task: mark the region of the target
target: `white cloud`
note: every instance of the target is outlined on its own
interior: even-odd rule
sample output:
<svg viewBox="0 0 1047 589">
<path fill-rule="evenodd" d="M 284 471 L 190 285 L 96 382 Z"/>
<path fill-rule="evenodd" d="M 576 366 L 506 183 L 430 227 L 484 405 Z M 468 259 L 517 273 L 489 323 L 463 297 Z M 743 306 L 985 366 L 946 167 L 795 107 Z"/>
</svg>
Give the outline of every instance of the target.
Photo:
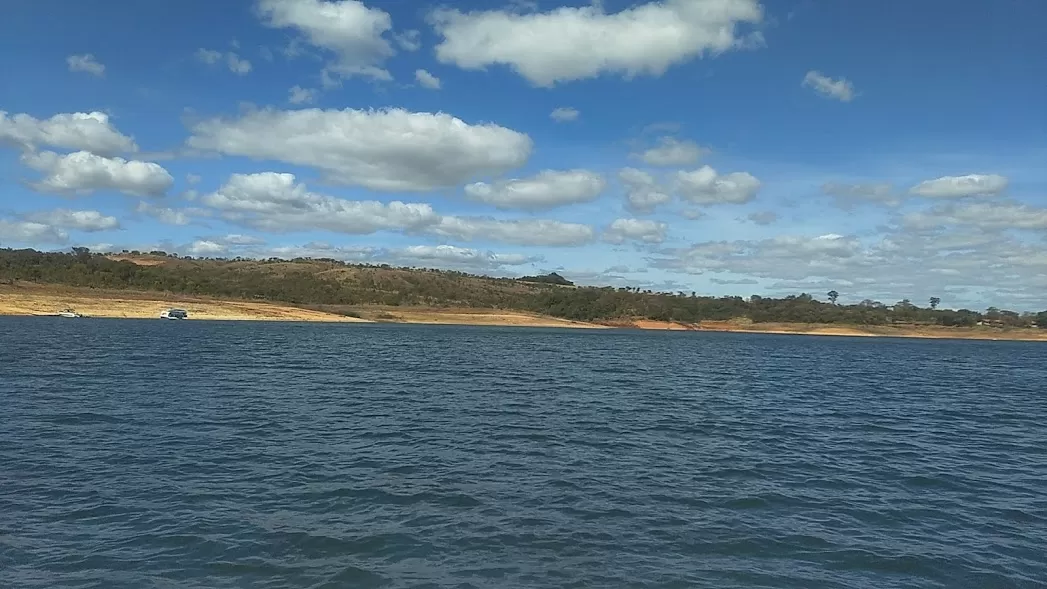
<svg viewBox="0 0 1047 589">
<path fill-rule="evenodd" d="M 971 174 L 963 176 L 947 176 L 922 182 L 911 188 L 909 193 L 929 198 L 959 198 L 973 196 L 991 196 L 999 194 L 1008 187 L 1008 178 L 1000 175 L 991 175 Z"/>
<path fill-rule="evenodd" d="M 30 221 L 13 221 L 0 219 L 0 246 L 6 246 L 5 242 L 33 244 L 44 243 L 64 243 L 68 241 L 67 233 L 48 224 Z"/>
<path fill-rule="evenodd" d="M 566 122 L 578 120 L 580 114 L 577 109 L 570 107 L 557 107 L 550 114 L 550 118 L 558 122 Z"/>
<path fill-rule="evenodd" d="M 900 206 L 901 201 L 895 193 L 892 186 L 886 183 L 870 183 L 848 184 L 830 182 L 822 185 L 822 189 L 824 193 L 833 197 L 835 205 L 844 210 L 852 210 L 857 203 L 865 202 L 892 207 Z"/>
<path fill-rule="evenodd" d="M 102 77 L 105 72 L 105 66 L 98 61 L 93 54 L 85 54 L 81 55 L 69 55 L 66 60 L 70 72 L 84 72 L 95 76 Z"/>
<path fill-rule="evenodd" d="M 196 174 L 190 174 L 192 173 L 186 175 L 186 180 L 188 184 L 194 185 L 199 183 L 202 179 L 202 177 Z"/>
<path fill-rule="evenodd" d="M 983 231 L 995 231 L 1013 229 L 1036 230 L 1047 230 L 1047 209 L 1040 208 L 1016 202 L 976 202 L 958 206 L 952 205 L 934 208 L 928 211 L 909 213 L 901 219 L 904 226 L 918 229 L 943 227 L 949 225 L 958 225 L 975 227 Z"/>
<path fill-rule="evenodd" d="M 265 25 L 274 28 L 288 28 L 296 30 L 312 45 L 335 53 L 335 59 L 328 64 L 324 71 L 331 83 L 336 83 L 337 78 L 360 75 L 382 80 L 392 79 L 388 71 L 381 67 L 385 60 L 396 52 L 383 35 L 392 29 L 391 15 L 380 9 L 368 7 L 356 0 L 327 1 L 321 0 L 257 0 L 258 13 Z M 400 45 L 416 43 L 417 39 L 408 34 L 400 40 Z"/>
<path fill-rule="evenodd" d="M 189 245 L 187 250 L 191 255 L 203 257 L 212 257 L 221 256 L 228 252 L 228 246 L 214 241 L 206 240 L 196 240 Z"/>
<path fill-rule="evenodd" d="M 489 240 L 520 245 L 559 246 L 578 246 L 592 241 L 594 234 L 592 228 L 586 225 L 549 220 L 500 220 L 483 217 L 445 217 L 429 232 L 442 236 L 466 241 Z"/>
<path fill-rule="evenodd" d="M 563 7 L 542 13 L 520 13 L 502 10 L 480 11 L 465 13 L 452 9 L 436 10 L 430 16 L 430 22 L 443 39 L 436 47 L 437 60 L 467 69 L 480 69 L 490 65 L 507 65 L 534 85 L 547 87 L 562 82 L 592 78 L 604 74 L 621 74 L 628 78 L 640 75 L 659 76 L 672 66 L 706 55 L 713 55 L 752 45 L 755 37 L 743 37 L 739 31 L 740 26 L 760 24 L 764 15 L 757 0 L 666 0 L 641 4 L 609 15 L 598 6 Z"/>
<path fill-rule="evenodd" d="M 414 74 L 416 82 L 423 87 L 429 89 L 441 89 L 441 80 L 424 69 L 417 69 Z"/>
<path fill-rule="evenodd" d="M 648 220 L 622 218 L 614 220 L 603 234 L 603 238 L 610 243 L 620 244 L 630 240 L 654 244 L 661 243 L 665 240 L 668 227 L 665 223 Z"/>
<path fill-rule="evenodd" d="M 806 87 L 810 87 L 823 96 L 845 102 L 850 102 L 856 95 L 853 83 L 844 78 L 834 79 L 825 75 L 820 72 L 811 70 L 807 73 L 803 80 L 802 85 Z"/>
<path fill-rule="evenodd" d="M 478 269 L 493 269 L 506 266 L 518 266 L 540 261 L 539 257 L 516 254 L 506 254 L 448 245 L 418 245 L 381 251 L 375 258 L 387 260 L 398 265 L 423 266 L 460 267 Z"/>
<path fill-rule="evenodd" d="M 394 39 L 401 49 L 411 52 L 416 51 L 421 48 L 420 31 L 416 30 L 406 30 L 401 33 L 393 35 Z"/>
<path fill-rule="evenodd" d="M 288 101 L 293 104 L 308 104 L 312 103 L 316 100 L 317 90 L 304 88 L 297 85 L 289 89 L 289 96 Z"/>
<path fill-rule="evenodd" d="M 802 290 L 816 293 L 835 288 L 848 300 L 879 299 L 889 304 L 904 298 L 925 302 L 929 296 L 947 296 L 950 306 L 977 305 L 989 298 L 994 304 L 1042 309 L 1042 293 L 1047 284 L 1047 257 L 1041 244 L 1023 241 L 1004 231 L 986 231 L 976 226 L 943 227 L 939 225 L 926 227 L 903 227 L 866 240 L 835 234 L 817 236 L 784 236 L 763 240 L 724 241 L 699 243 L 687 248 L 662 250 L 652 261 L 653 267 L 691 274 L 718 273 L 780 281 L 770 285 L 772 292 L 795 294 Z M 1034 211 L 1012 210 L 997 207 L 998 224 L 1008 225 Z M 970 218 L 979 218 L 983 212 L 976 207 L 990 207 L 998 203 L 973 203 Z M 1035 221 L 1021 221 L 1031 227 L 1047 227 L 1047 214 Z M 949 206 L 956 210 L 968 208 Z"/>
<path fill-rule="evenodd" d="M 484 217 L 460 217 L 439 215 L 428 204 L 416 203 L 365 201 L 350 201 L 312 192 L 297 182 L 292 174 L 266 172 L 246 175 L 236 173 L 217 191 L 202 197 L 202 203 L 220 213 L 225 220 L 246 225 L 261 230 L 279 232 L 316 229 L 349 234 L 368 234 L 380 231 L 395 231 L 414 234 L 428 234 L 471 241 L 486 240 L 525 245 L 578 245 L 592 240 L 593 230 L 585 225 L 546 220 L 501 220 Z"/>
<path fill-rule="evenodd" d="M 44 146 L 86 151 L 100 155 L 113 155 L 123 152 L 135 152 L 138 148 L 133 139 L 117 131 L 110 123 L 108 115 L 100 112 L 82 113 L 64 113 L 55 115 L 48 119 L 38 119 L 26 114 L 16 114 L 11 116 L 5 111 L 0 111 L 0 142 L 11 144 L 23 150 L 32 150 Z"/>
<path fill-rule="evenodd" d="M 740 204 L 752 201 L 761 185 L 760 180 L 745 172 L 738 172 L 722 175 L 718 174 L 711 166 L 704 166 L 694 171 L 678 171 L 675 178 L 675 188 L 681 197 L 693 203 L 702 205 L 721 204 Z"/>
<path fill-rule="evenodd" d="M 252 69 L 252 64 L 247 60 L 240 57 L 235 53 L 229 52 L 227 55 L 227 65 L 232 72 L 238 75 L 247 75 Z"/>
<path fill-rule="evenodd" d="M 47 192 L 85 194 L 100 190 L 117 190 L 127 194 L 139 196 L 163 196 L 173 183 L 173 177 L 157 163 L 128 160 L 119 157 L 107 158 L 83 151 L 62 155 L 52 152 L 46 152 L 24 154 L 21 159 L 24 164 L 45 174 L 42 180 L 33 184 L 36 189 Z"/>
<path fill-rule="evenodd" d="M 779 218 L 778 213 L 771 211 L 763 211 L 761 212 L 756 212 L 749 214 L 747 218 L 754 223 L 758 225 L 770 225 L 776 222 Z"/>
<path fill-rule="evenodd" d="M 618 176 L 620 180 L 627 188 L 626 194 L 627 208 L 636 213 L 650 213 L 660 205 L 670 202 L 671 198 L 670 194 L 662 188 L 651 174 L 635 168 L 628 167 L 620 170 Z"/>
<path fill-rule="evenodd" d="M 652 260 L 654 266 L 688 273 L 717 272 L 729 272 L 767 278 L 796 279 L 831 271 L 840 275 L 841 260 L 846 260 L 858 254 L 862 247 L 856 239 L 835 234 L 826 234 L 816 237 L 794 236 L 785 235 L 758 241 L 731 241 L 703 242 L 684 249 L 666 250 L 661 257 Z"/>
<path fill-rule="evenodd" d="M 332 182 L 389 191 L 422 191 L 459 185 L 478 175 L 501 173 L 523 165 L 531 155 L 532 141 L 527 135 L 493 124 L 471 125 L 448 114 L 415 113 L 400 109 L 370 110 L 333 110 L 306 109 L 293 111 L 262 110 L 249 113 L 236 120 L 213 119 L 194 124 L 189 142 L 190 147 L 265 160 L 273 160 L 321 169 Z"/>
<path fill-rule="evenodd" d="M 195 54 L 198 60 L 209 65 L 215 65 L 224 58 L 227 66 L 230 71 L 238 75 L 247 75 L 252 69 L 252 64 L 247 60 L 242 58 L 237 54 L 233 52 L 228 52 L 224 53 L 214 50 L 199 48 Z"/>
<path fill-rule="evenodd" d="M 659 139 L 658 146 L 648 149 L 641 153 L 632 155 L 640 158 L 643 162 L 651 166 L 683 166 L 695 163 L 702 157 L 710 153 L 709 149 L 701 147 L 692 141 L 685 140 L 681 141 L 667 136 Z"/>
<path fill-rule="evenodd" d="M 565 171 L 545 170 L 530 178 L 506 180 L 492 184 L 478 182 L 465 186 L 465 192 L 471 199 L 489 204 L 501 209 L 545 210 L 562 206 L 593 201 L 602 193 L 607 183 L 601 175 L 591 171 L 579 169 Z"/>
<path fill-rule="evenodd" d="M 113 230 L 120 228 L 120 223 L 115 217 L 104 215 L 98 211 L 88 210 L 79 211 L 62 209 L 27 214 L 27 220 L 63 229 L 70 229 L 88 232 L 93 232 Z"/>
<path fill-rule="evenodd" d="M 266 172 L 254 174 L 235 174 L 217 191 L 201 198 L 204 204 L 224 213 L 225 219 L 242 222 L 253 227 L 271 231 L 287 231 L 311 229 L 325 229 L 330 231 L 353 234 L 367 234 L 382 230 L 397 230 L 420 229 L 439 222 L 440 218 L 428 204 L 406 204 L 397 200 L 386 204 L 375 201 L 348 201 L 308 191 L 305 185 L 296 183 L 294 175 Z"/>
<path fill-rule="evenodd" d="M 241 246 L 262 245 L 266 243 L 264 239 L 254 236 L 239 234 L 228 234 L 218 240 L 221 243 L 236 246 Z"/>
<path fill-rule="evenodd" d="M 136 212 L 147 215 L 165 224 L 179 226 L 188 225 L 191 221 L 188 211 L 175 209 L 167 207 L 160 207 L 145 201 L 140 201 L 136 208 Z"/>
<path fill-rule="evenodd" d="M 198 60 L 207 64 L 213 65 L 222 59 L 222 53 L 215 50 L 201 48 L 196 51 L 195 54 Z"/>
</svg>

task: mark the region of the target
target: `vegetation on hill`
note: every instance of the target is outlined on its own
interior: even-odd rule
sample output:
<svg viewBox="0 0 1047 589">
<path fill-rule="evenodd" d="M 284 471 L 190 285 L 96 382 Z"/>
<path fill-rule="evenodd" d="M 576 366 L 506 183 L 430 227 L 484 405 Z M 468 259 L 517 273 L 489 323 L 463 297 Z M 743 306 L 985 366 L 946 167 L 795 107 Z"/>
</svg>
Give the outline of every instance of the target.
<svg viewBox="0 0 1047 589">
<path fill-rule="evenodd" d="M 517 281 L 526 282 L 548 284 L 554 284 L 564 286 L 574 286 L 573 282 L 566 279 L 554 271 L 546 275 L 536 276 L 524 276 L 516 279 Z"/>
<path fill-rule="evenodd" d="M 825 323 L 864 325 L 907 324 L 953 326 L 991 325 L 1001 327 L 1047 327 L 1047 311 L 1034 315 L 992 308 L 985 311 L 939 309 L 940 298 L 931 296 L 929 308 L 922 308 L 905 299 L 890 306 L 870 299 L 854 305 L 835 304 L 839 293 L 831 291 L 823 303 L 807 293 L 780 298 L 754 297 L 712 297 L 683 293 L 654 292 L 627 287 L 578 287 L 558 274 L 517 279 L 481 277 L 455 271 L 349 264 L 331 259 L 214 260 L 180 257 L 159 252 L 107 256 L 76 247 L 72 253 L 44 253 L 33 250 L 0 249 L 0 284 L 20 281 L 81 287 L 151 291 L 241 299 L 256 299 L 304 305 L 409 305 L 481 308 L 536 312 L 572 320 L 593 321 L 623 319 L 645 319 L 694 323 L 705 320 L 747 319 L 756 322 Z"/>
</svg>

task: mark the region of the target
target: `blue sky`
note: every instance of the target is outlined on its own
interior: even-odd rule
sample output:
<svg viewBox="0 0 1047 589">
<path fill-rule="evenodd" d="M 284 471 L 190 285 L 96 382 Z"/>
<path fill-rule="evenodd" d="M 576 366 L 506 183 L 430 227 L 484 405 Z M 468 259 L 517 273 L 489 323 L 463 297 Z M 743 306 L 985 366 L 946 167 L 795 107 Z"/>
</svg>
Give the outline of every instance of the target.
<svg viewBox="0 0 1047 589">
<path fill-rule="evenodd" d="M 0 246 L 41 248 L 162 249 L 195 256 L 319 256 L 510 275 L 556 270 L 580 282 L 739 295 L 839 291 L 843 301 L 941 298 L 946 306 L 1047 309 L 1047 41 L 1042 34 L 1047 5 L 1031 1 L 836 2 L 735 0 L 450 2 L 278 0 L 78 3 L 42 0 L 9 5 L 0 26 L 0 184 Z"/>
</svg>

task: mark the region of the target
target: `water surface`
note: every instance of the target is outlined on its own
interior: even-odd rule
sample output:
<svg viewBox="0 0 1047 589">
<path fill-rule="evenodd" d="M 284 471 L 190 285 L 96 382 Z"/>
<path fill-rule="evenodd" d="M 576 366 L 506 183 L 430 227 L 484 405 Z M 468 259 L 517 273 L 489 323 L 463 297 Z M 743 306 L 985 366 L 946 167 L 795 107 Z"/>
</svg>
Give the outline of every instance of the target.
<svg viewBox="0 0 1047 589">
<path fill-rule="evenodd" d="M 1047 587 L 1047 345 L 1041 343 L 829 338 L 769 335 L 386 325 L 336 325 L 0 318 L 0 588 L 448 587 L 991 588 Z"/>
</svg>

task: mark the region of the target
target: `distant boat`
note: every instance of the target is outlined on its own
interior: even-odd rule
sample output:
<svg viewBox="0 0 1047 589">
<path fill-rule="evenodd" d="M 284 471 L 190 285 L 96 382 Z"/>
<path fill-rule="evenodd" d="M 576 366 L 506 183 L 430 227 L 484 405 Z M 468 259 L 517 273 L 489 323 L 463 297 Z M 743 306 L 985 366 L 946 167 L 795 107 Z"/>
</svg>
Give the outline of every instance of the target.
<svg viewBox="0 0 1047 589">
<path fill-rule="evenodd" d="M 63 311 L 57 314 L 59 317 L 70 318 L 78 318 L 83 317 L 83 315 L 74 311 L 73 309 L 68 308 Z"/>
<path fill-rule="evenodd" d="M 179 320 L 180 319 L 187 319 L 188 315 L 186 311 L 182 309 L 176 309 L 172 308 L 165 311 L 161 313 L 160 318 L 163 319 Z"/>
</svg>

